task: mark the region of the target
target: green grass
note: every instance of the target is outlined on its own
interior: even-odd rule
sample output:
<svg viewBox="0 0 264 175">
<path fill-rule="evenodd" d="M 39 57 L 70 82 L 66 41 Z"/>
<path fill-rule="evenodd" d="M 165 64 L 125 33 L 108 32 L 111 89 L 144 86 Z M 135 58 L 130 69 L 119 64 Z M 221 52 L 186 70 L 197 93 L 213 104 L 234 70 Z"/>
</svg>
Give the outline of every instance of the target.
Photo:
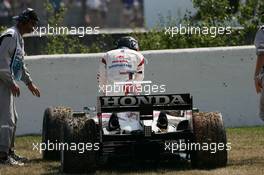
<svg viewBox="0 0 264 175">
<path fill-rule="evenodd" d="M 156 167 L 148 168 L 135 168 L 123 169 L 114 168 L 110 169 L 98 170 L 96 174 L 103 175 L 127 174 L 134 175 L 138 174 L 149 175 L 163 174 L 164 175 L 171 175 L 175 174 L 180 175 L 198 175 L 202 174 L 209 175 L 224 175 L 222 174 L 231 175 L 247 175 L 253 174 L 257 175 L 264 174 L 264 127 L 252 127 L 248 128 L 228 128 L 227 130 L 228 142 L 231 142 L 232 149 L 229 153 L 229 161 L 227 167 L 213 170 L 195 170 L 191 169 L 190 164 L 186 162 L 176 162 L 169 166 L 163 165 L 157 168 Z M 23 167 L 16 167 L 0 166 L 0 175 L 11 174 L 17 175 L 18 174 L 59 174 L 59 169 L 60 163 L 53 161 L 43 161 L 39 152 L 35 150 L 33 152 L 33 143 L 41 143 L 41 136 L 22 136 L 16 138 L 16 144 L 17 152 L 23 156 L 27 156 L 31 161 Z"/>
</svg>

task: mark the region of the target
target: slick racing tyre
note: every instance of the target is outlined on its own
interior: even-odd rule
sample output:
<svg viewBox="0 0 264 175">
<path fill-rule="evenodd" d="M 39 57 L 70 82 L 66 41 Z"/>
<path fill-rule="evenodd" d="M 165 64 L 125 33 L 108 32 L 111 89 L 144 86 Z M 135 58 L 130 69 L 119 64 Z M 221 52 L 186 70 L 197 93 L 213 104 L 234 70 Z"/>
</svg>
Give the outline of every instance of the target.
<svg viewBox="0 0 264 175">
<path fill-rule="evenodd" d="M 97 141 L 97 131 L 95 121 L 86 117 L 74 117 L 69 119 L 64 127 L 63 132 L 63 142 L 65 145 L 64 149 L 61 150 L 61 169 L 63 173 L 83 173 L 94 172 L 96 167 L 96 151 L 99 150 L 99 143 L 95 141 Z M 67 145 L 69 147 L 66 149 Z"/>
<path fill-rule="evenodd" d="M 203 112 L 193 113 L 193 126 L 194 140 L 194 144 L 201 144 L 199 150 L 192 150 L 191 155 L 191 163 L 193 168 L 204 169 L 209 169 L 226 166 L 227 162 L 227 141 L 226 134 L 221 114 L 212 112 L 208 113 Z"/>
<path fill-rule="evenodd" d="M 42 141 L 45 145 L 45 150 L 42 152 L 44 161 L 45 160 L 59 160 L 60 158 L 60 151 L 55 149 L 55 145 L 59 143 L 61 139 L 61 130 L 63 126 L 65 119 L 70 117 L 72 113 L 72 109 L 67 107 L 56 107 L 54 108 L 50 107 L 45 110 L 44 115 L 43 121 L 42 136 Z"/>
</svg>

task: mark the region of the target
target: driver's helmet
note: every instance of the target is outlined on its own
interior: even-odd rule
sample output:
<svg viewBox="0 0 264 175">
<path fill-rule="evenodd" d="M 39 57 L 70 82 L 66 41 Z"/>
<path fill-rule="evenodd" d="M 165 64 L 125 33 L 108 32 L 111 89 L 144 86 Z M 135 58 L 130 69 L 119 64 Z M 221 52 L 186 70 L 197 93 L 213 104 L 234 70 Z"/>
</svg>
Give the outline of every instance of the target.
<svg viewBox="0 0 264 175">
<path fill-rule="evenodd" d="M 120 38 L 117 42 L 117 48 L 127 47 L 127 48 L 137 51 L 139 51 L 139 47 L 138 42 L 135 38 L 128 36 L 127 36 Z"/>
</svg>

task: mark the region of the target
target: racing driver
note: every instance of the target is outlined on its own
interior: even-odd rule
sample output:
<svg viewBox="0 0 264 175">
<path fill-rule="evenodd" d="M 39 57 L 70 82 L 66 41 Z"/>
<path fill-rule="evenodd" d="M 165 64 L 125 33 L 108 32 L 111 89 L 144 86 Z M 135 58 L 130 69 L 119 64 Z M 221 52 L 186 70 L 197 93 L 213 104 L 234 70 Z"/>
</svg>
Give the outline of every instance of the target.
<svg viewBox="0 0 264 175">
<path fill-rule="evenodd" d="M 144 76 L 144 56 L 139 52 L 139 47 L 138 42 L 135 38 L 128 36 L 120 38 L 117 42 L 117 48 L 106 53 L 100 61 L 99 66 L 98 80 L 99 84 L 99 92 L 103 92 L 103 94 L 109 96 L 128 95 L 132 94 L 137 96 L 139 94 L 137 88 L 141 85 L 138 82 L 143 80 Z M 137 124 L 138 113 L 132 112 L 127 112 L 123 113 L 119 113 L 118 116 L 116 113 L 112 113 L 108 123 L 108 131 L 114 131 L 119 130 L 122 123 L 120 123 L 118 118 L 122 118 L 125 120 L 134 118 Z M 131 83 L 131 81 L 136 81 L 136 83 Z M 117 85 L 118 82 L 122 83 Z"/>
<path fill-rule="evenodd" d="M 116 96 L 117 95 L 127 95 L 131 93 L 135 94 L 138 88 L 131 88 L 131 83 L 125 83 L 131 81 L 142 81 L 144 77 L 144 56 L 139 52 L 139 46 L 138 42 L 135 38 L 128 36 L 120 38 L 117 42 L 117 49 L 107 52 L 101 60 L 99 64 L 99 68 L 98 79 L 100 91 L 103 91 L 104 95 Z M 121 82 L 121 85 L 116 85 L 117 82 Z M 139 87 L 139 84 L 135 85 Z"/>
</svg>

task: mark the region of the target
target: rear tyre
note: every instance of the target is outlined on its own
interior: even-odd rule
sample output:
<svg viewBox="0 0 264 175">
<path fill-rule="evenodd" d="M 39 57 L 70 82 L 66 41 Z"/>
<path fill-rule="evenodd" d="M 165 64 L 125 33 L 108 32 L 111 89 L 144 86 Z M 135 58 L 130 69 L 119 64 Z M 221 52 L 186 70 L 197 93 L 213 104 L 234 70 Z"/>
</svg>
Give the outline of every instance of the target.
<svg viewBox="0 0 264 175">
<path fill-rule="evenodd" d="M 193 168 L 204 169 L 209 169 L 221 167 L 226 166 L 227 162 L 227 141 L 225 129 L 223 123 L 222 117 L 220 113 L 214 113 L 212 112 L 208 113 L 200 112 L 193 114 L 193 122 L 194 142 L 195 144 L 199 143 L 203 148 L 207 148 L 202 145 L 208 145 L 209 149 L 207 150 L 203 149 L 192 151 L 191 156 L 191 163 Z"/>
<path fill-rule="evenodd" d="M 76 145 L 77 150 L 70 148 L 72 149 L 61 149 L 61 168 L 62 172 L 67 173 L 85 173 L 94 172 L 96 167 L 96 151 L 99 150 L 99 143 L 96 142 L 97 138 L 96 126 L 95 121 L 86 117 L 74 117 L 69 119 L 64 127 L 63 132 L 63 143 L 69 145 Z"/>
<path fill-rule="evenodd" d="M 62 107 L 56 107 L 54 108 L 50 107 L 45 110 L 43 120 L 42 138 L 42 142 L 46 144 L 45 145 L 46 149 L 42 152 L 44 161 L 45 160 L 59 160 L 60 158 L 60 151 L 53 148 L 54 144 L 58 144 L 60 142 L 61 138 L 61 129 L 63 126 L 65 119 L 70 117 L 72 112 L 72 108 Z"/>
</svg>

